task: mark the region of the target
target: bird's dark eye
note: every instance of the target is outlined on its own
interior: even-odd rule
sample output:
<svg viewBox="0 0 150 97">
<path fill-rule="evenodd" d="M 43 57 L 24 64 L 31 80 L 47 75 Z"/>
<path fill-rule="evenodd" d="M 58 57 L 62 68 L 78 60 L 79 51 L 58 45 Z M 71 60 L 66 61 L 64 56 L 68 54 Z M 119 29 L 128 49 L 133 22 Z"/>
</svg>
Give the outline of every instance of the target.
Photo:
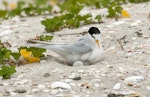
<svg viewBox="0 0 150 97">
<path fill-rule="evenodd" d="M 91 27 L 88 32 L 89 32 L 89 35 L 90 33 L 93 37 L 93 34 L 100 34 L 100 30 L 96 27 Z"/>
</svg>

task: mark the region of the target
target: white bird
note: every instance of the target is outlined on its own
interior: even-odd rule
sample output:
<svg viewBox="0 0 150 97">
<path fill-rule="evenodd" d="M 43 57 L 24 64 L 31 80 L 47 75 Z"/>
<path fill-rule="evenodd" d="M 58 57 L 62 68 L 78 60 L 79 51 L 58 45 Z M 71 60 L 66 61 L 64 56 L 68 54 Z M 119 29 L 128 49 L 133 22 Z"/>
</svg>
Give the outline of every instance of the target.
<svg viewBox="0 0 150 97">
<path fill-rule="evenodd" d="M 72 65 L 76 62 L 80 62 L 85 65 L 90 65 L 99 61 L 100 61 L 100 60 L 102 56 L 103 50 L 101 42 L 100 33 L 101 33 L 99 29 L 95 27 L 91 27 L 88 31 L 88 33 L 87 33 L 78 40 L 70 44 L 51 44 L 47 42 L 38 41 L 37 40 L 37 43 L 41 43 L 39 44 L 28 45 L 34 47 L 35 47 L 48 49 L 53 51 L 55 52 L 64 58 L 68 64 L 68 65 Z M 36 41 L 33 41 L 35 42 L 36 42 Z"/>
</svg>

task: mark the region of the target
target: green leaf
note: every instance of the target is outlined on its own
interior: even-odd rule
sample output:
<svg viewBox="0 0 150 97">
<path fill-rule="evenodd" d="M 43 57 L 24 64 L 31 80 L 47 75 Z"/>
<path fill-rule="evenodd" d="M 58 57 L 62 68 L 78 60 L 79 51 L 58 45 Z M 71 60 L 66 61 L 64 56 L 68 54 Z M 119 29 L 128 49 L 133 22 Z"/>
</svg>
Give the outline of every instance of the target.
<svg viewBox="0 0 150 97">
<path fill-rule="evenodd" d="M 40 22 L 45 26 L 45 30 L 48 32 L 53 32 L 59 30 L 63 25 L 63 20 L 59 17 L 53 17 L 55 18 L 47 19 Z"/>
<path fill-rule="evenodd" d="M 2 2 L 6 9 L 7 5 L 8 7 L 8 2 L 4 1 Z"/>
<path fill-rule="evenodd" d="M 16 70 L 15 66 L 7 66 L 3 65 L 2 67 L 1 65 L 0 76 L 4 77 L 2 78 L 5 79 L 9 79 L 11 75 L 15 73 L 16 71 Z"/>
<path fill-rule="evenodd" d="M 40 38 L 41 41 L 49 41 L 53 39 L 53 36 L 45 35 L 47 36 L 41 35 Z"/>
<path fill-rule="evenodd" d="M 6 49 L 8 48 L 0 48 L 0 62 L 1 64 L 3 60 L 6 59 L 10 59 L 10 57 L 11 51 L 9 50 Z"/>
<path fill-rule="evenodd" d="M 19 51 L 22 49 L 26 49 L 27 51 L 31 51 L 34 57 L 43 57 L 44 56 L 43 53 L 46 52 L 46 49 L 33 47 L 21 47 L 20 46 Z"/>
<path fill-rule="evenodd" d="M 20 58 L 21 54 L 19 53 L 11 53 L 12 56 L 17 60 Z"/>
<path fill-rule="evenodd" d="M 94 18 L 97 20 L 99 21 L 97 22 L 101 22 L 102 20 L 102 16 L 101 15 L 98 15 Z"/>
<path fill-rule="evenodd" d="M 0 10 L 0 20 L 7 18 L 6 17 L 7 11 L 5 10 Z"/>
</svg>

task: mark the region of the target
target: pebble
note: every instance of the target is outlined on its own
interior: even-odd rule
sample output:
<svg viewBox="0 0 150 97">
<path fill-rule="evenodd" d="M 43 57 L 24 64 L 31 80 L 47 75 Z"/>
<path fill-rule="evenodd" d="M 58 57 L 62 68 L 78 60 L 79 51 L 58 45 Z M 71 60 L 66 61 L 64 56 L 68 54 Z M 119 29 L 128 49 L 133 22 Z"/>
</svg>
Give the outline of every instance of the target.
<svg viewBox="0 0 150 97">
<path fill-rule="evenodd" d="M 150 86 L 147 86 L 146 89 L 150 91 Z"/>
<path fill-rule="evenodd" d="M 108 25 L 105 27 L 110 28 L 114 28 L 116 26 L 114 25 Z"/>
<path fill-rule="evenodd" d="M 73 66 L 76 67 L 80 66 L 84 66 L 83 62 L 79 61 L 77 61 L 73 63 Z"/>
<path fill-rule="evenodd" d="M 109 93 L 107 97 L 117 97 L 117 95 L 113 93 Z"/>
<path fill-rule="evenodd" d="M 127 73 L 127 70 L 125 68 L 121 67 L 119 67 L 120 74 L 121 73 Z"/>
<path fill-rule="evenodd" d="M 115 90 L 119 90 L 121 87 L 121 83 L 118 83 L 114 85 L 113 89 Z"/>
<path fill-rule="evenodd" d="M 48 89 L 44 89 L 43 92 L 47 93 L 51 90 Z"/>
<path fill-rule="evenodd" d="M 3 82 L 2 85 L 4 86 L 8 86 L 10 84 L 6 82 Z"/>
<path fill-rule="evenodd" d="M 128 89 L 124 90 L 114 91 L 113 93 L 117 95 L 128 95 L 137 94 L 135 91 L 129 90 Z M 132 95 L 131 97 L 133 97 Z M 128 97 L 129 96 L 127 96 L 127 97 Z"/>
<path fill-rule="evenodd" d="M 45 87 L 47 86 L 40 84 L 36 87 L 41 90 L 47 88 Z"/>
<path fill-rule="evenodd" d="M 77 80 L 75 81 L 80 80 L 81 80 L 81 77 L 76 77 L 72 78 L 72 80 Z"/>
<path fill-rule="evenodd" d="M 25 93 L 27 91 L 24 89 L 17 89 L 13 92 L 21 93 Z"/>
<path fill-rule="evenodd" d="M 35 88 L 33 90 L 32 88 L 32 93 L 36 93 L 39 92 L 39 89 Z"/>
<path fill-rule="evenodd" d="M 94 84 L 94 87 L 99 88 L 100 86 L 100 84 Z"/>
<path fill-rule="evenodd" d="M 25 74 L 22 74 L 18 76 L 17 79 L 19 79 L 25 77 Z"/>
<path fill-rule="evenodd" d="M 51 90 L 50 94 L 53 95 L 54 95 L 58 94 L 59 90 L 58 89 L 55 89 Z"/>
<path fill-rule="evenodd" d="M 10 92 L 11 97 L 12 96 L 16 96 L 16 93 L 14 92 Z"/>
<path fill-rule="evenodd" d="M 27 95 L 24 97 L 35 97 L 32 95 Z"/>
<path fill-rule="evenodd" d="M 15 85 L 22 85 L 29 82 L 29 80 L 28 79 L 25 79 L 18 81 L 13 84 Z"/>
<path fill-rule="evenodd" d="M 120 25 L 126 23 L 125 21 L 118 21 L 113 23 L 115 25 Z"/>
<path fill-rule="evenodd" d="M 69 90 L 71 89 L 71 86 L 68 84 L 64 82 L 55 82 L 51 84 L 51 88 L 55 89 L 56 88 L 61 88 Z"/>
<path fill-rule="evenodd" d="M 72 81 L 72 79 L 66 79 L 65 82 L 68 83 Z"/>
<path fill-rule="evenodd" d="M 73 95 L 73 97 L 81 97 L 78 95 Z"/>
<path fill-rule="evenodd" d="M 66 97 L 62 94 L 56 94 L 58 95 L 54 95 L 57 97 Z"/>
<path fill-rule="evenodd" d="M 46 63 L 46 60 L 41 60 L 40 63 Z"/>
<path fill-rule="evenodd" d="M 53 14 L 54 13 L 57 12 L 57 13 L 61 11 L 61 9 L 56 5 L 54 5 L 52 9 Z"/>
<path fill-rule="evenodd" d="M 0 34 L 0 36 L 7 35 L 13 32 L 13 30 L 4 30 L 6 31 L 2 31 Z"/>
<path fill-rule="evenodd" d="M 135 84 L 144 80 L 144 77 L 142 76 L 132 76 L 127 78 L 126 77 L 125 82 Z"/>
<path fill-rule="evenodd" d="M 80 69 L 82 70 L 78 70 L 79 73 L 84 73 L 84 70 Z"/>
<path fill-rule="evenodd" d="M 138 23 L 133 23 L 129 26 L 131 27 L 135 27 L 139 25 Z"/>
<path fill-rule="evenodd" d="M 10 92 L 5 91 L 2 95 L 3 96 L 10 96 Z"/>
</svg>

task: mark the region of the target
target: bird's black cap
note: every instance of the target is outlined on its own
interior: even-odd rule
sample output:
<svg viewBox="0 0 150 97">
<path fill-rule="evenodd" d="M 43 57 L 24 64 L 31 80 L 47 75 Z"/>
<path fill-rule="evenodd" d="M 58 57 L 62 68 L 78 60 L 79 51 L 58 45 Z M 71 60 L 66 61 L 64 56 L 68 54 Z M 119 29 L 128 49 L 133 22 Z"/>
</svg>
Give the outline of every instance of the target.
<svg viewBox="0 0 150 97">
<path fill-rule="evenodd" d="M 96 27 L 91 27 L 88 32 L 89 32 L 90 35 L 96 34 L 100 34 L 100 30 Z"/>
</svg>

